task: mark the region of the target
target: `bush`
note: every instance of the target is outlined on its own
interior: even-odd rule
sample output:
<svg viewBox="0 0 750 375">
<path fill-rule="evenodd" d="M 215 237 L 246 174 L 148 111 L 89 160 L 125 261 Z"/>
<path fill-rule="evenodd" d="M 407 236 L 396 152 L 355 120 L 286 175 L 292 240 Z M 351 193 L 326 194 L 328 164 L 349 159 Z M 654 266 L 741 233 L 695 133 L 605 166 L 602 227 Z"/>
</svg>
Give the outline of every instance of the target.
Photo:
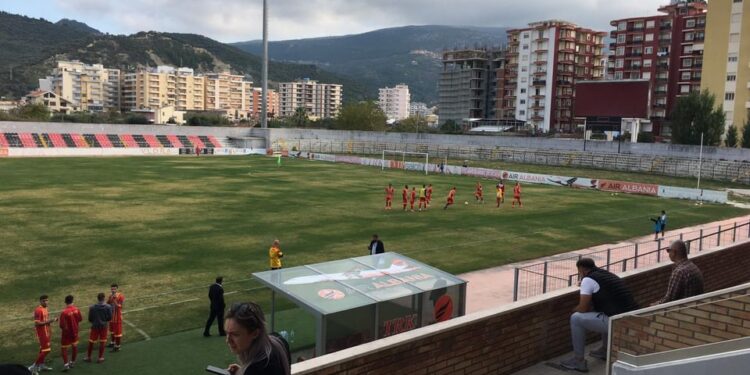
<svg viewBox="0 0 750 375">
<path fill-rule="evenodd" d="M 128 115 L 130 116 L 126 117 L 125 122 L 128 124 L 150 124 L 150 122 L 147 117 L 146 117 L 142 115 Z"/>
<path fill-rule="evenodd" d="M 653 133 L 649 132 L 641 132 L 638 134 L 637 141 L 640 143 L 654 143 L 655 139 Z"/>
</svg>

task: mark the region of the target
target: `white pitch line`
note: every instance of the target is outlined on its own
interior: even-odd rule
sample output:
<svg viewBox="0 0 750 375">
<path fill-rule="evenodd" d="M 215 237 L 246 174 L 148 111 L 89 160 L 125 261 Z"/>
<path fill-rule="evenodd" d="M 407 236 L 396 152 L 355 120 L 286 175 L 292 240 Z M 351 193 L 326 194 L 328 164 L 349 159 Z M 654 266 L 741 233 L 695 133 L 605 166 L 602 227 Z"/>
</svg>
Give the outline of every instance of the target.
<svg viewBox="0 0 750 375">
<path fill-rule="evenodd" d="M 136 326 L 132 323 L 127 320 L 122 319 L 124 320 L 122 321 L 130 327 L 134 329 L 145 338 L 146 342 L 147 341 L 151 340 L 151 337 L 144 331 Z"/>
</svg>

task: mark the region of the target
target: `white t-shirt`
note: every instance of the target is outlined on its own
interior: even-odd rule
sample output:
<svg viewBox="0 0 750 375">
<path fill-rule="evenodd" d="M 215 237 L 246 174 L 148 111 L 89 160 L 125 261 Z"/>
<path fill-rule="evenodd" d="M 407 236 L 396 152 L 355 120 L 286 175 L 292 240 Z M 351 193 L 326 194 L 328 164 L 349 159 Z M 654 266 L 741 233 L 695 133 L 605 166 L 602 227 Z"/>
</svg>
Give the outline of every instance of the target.
<svg viewBox="0 0 750 375">
<path fill-rule="evenodd" d="M 580 289 L 580 295 L 592 295 L 600 290 L 600 286 L 596 281 L 589 277 L 584 277 L 581 282 Z"/>
</svg>

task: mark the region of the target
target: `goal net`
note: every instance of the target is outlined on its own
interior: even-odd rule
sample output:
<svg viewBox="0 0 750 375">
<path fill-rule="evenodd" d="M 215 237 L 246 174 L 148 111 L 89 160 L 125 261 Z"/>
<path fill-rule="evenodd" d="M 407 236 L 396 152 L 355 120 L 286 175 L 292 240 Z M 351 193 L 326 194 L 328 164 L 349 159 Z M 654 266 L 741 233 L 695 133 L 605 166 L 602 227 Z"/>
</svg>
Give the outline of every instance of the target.
<svg viewBox="0 0 750 375">
<path fill-rule="evenodd" d="M 423 170 L 425 174 L 428 174 L 429 166 L 429 154 L 422 152 L 413 152 L 393 150 L 383 150 L 382 155 L 381 169 L 385 169 L 387 165 L 393 168 L 400 168 L 413 169 L 415 168 L 414 164 L 418 164 L 419 170 Z M 410 165 L 413 168 L 405 168 Z"/>
</svg>

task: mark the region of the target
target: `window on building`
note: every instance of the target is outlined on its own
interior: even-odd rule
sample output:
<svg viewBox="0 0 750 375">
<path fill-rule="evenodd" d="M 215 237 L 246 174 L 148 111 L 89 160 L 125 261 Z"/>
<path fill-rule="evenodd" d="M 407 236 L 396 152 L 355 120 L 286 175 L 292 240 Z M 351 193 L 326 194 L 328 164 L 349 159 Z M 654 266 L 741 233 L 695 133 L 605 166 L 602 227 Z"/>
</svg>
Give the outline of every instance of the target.
<svg viewBox="0 0 750 375">
<path fill-rule="evenodd" d="M 617 47 L 616 50 L 616 55 L 619 56 L 623 56 L 625 53 L 625 47 Z"/>
<path fill-rule="evenodd" d="M 648 20 L 650 21 L 646 21 L 646 28 L 654 28 L 655 26 L 655 21 L 653 20 Z"/>
<path fill-rule="evenodd" d="M 729 43 L 738 43 L 739 41 L 739 33 L 730 33 Z"/>
<path fill-rule="evenodd" d="M 687 45 L 683 47 L 683 51 L 682 51 L 684 55 L 691 54 L 693 46 L 691 45 Z"/>
<path fill-rule="evenodd" d="M 635 21 L 634 28 L 637 29 L 642 29 L 644 25 L 645 24 L 641 21 L 637 21 L 636 23 Z"/>
<path fill-rule="evenodd" d="M 615 64 L 616 68 L 620 68 L 624 67 L 624 59 L 617 59 Z"/>
<path fill-rule="evenodd" d="M 682 60 L 682 67 L 688 68 L 692 66 L 692 59 L 688 58 Z"/>
<path fill-rule="evenodd" d="M 619 80 L 621 80 L 623 76 L 623 72 L 621 71 L 616 71 L 614 74 L 614 79 Z"/>
<path fill-rule="evenodd" d="M 687 72 L 682 72 L 681 75 L 681 81 L 686 81 L 690 80 L 691 74 L 688 70 Z"/>
<path fill-rule="evenodd" d="M 736 81 L 736 74 L 728 74 L 727 77 L 727 81 Z"/>
<path fill-rule="evenodd" d="M 690 91 L 690 85 L 680 85 L 680 93 L 682 94 L 689 93 Z"/>
<path fill-rule="evenodd" d="M 694 28 L 696 24 L 696 20 L 694 19 L 687 19 L 685 24 L 686 28 Z"/>
<path fill-rule="evenodd" d="M 627 22 L 623 21 L 622 21 L 618 23 L 618 28 L 617 26 L 618 31 L 623 31 L 627 29 Z"/>
<path fill-rule="evenodd" d="M 651 77 L 651 73 L 649 72 L 643 72 L 642 74 L 642 78 L 645 79 L 650 79 Z"/>
<path fill-rule="evenodd" d="M 742 3 L 742 0 L 733 0 L 734 3 Z"/>
<path fill-rule="evenodd" d="M 523 72 L 527 72 L 528 68 L 527 66 L 523 66 L 522 68 L 521 66 L 521 71 Z"/>
<path fill-rule="evenodd" d="M 522 47 L 523 50 L 527 50 L 529 49 L 529 45 L 527 44 L 523 44 Z"/>
<path fill-rule="evenodd" d="M 738 61 L 738 57 L 736 53 L 733 53 L 728 56 L 728 62 L 736 62 Z"/>
<path fill-rule="evenodd" d="M 653 47 L 644 47 L 644 54 L 648 55 L 653 54 Z"/>
<path fill-rule="evenodd" d="M 522 105 L 526 103 L 526 100 L 525 99 L 521 99 L 519 102 L 521 103 L 519 104 L 523 104 Z"/>
<path fill-rule="evenodd" d="M 524 39 L 528 39 L 529 37 L 529 33 L 523 33 L 522 36 Z"/>
<path fill-rule="evenodd" d="M 521 82 L 525 82 L 524 83 L 528 81 L 527 77 L 522 77 L 521 80 Z"/>
<path fill-rule="evenodd" d="M 633 41 L 639 42 L 637 41 L 643 41 L 643 34 L 634 34 L 633 37 Z"/>
<path fill-rule="evenodd" d="M 651 67 L 652 65 L 652 59 L 644 59 L 643 62 L 643 67 Z"/>
<path fill-rule="evenodd" d="M 686 32 L 684 35 L 684 40 L 686 41 L 690 41 L 694 40 L 694 33 L 692 32 Z"/>
<path fill-rule="evenodd" d="M 728 92 L 726 93 L 725 94 L 725 101 L 733 101 L 735 97 L 735 93 L 733 92 Z"/>
<path fill-rule="evenodd" d="M 520 110 L 519 113 L 521 116 L 525 116 L 525 110 Z"/>
<path fill-rule="evenodd" d="M 654 39 L 654 35 L 653 33 L 649 33 L 645 35 L 645 41 L 653 41 Z"/>
<path fill-rule="evenodd" d="M 697 19 L 696 24 L 697 26 L 702 27 L 704 26 L 706 21 L 704 17 L 701 17 Z"/>
<path fill-rule="evenodd" d="M 617 37 L 617 43 L 621 44 L 626 42 L 626 35 L 622 34 L 619 34 Z"/>
</svg>

